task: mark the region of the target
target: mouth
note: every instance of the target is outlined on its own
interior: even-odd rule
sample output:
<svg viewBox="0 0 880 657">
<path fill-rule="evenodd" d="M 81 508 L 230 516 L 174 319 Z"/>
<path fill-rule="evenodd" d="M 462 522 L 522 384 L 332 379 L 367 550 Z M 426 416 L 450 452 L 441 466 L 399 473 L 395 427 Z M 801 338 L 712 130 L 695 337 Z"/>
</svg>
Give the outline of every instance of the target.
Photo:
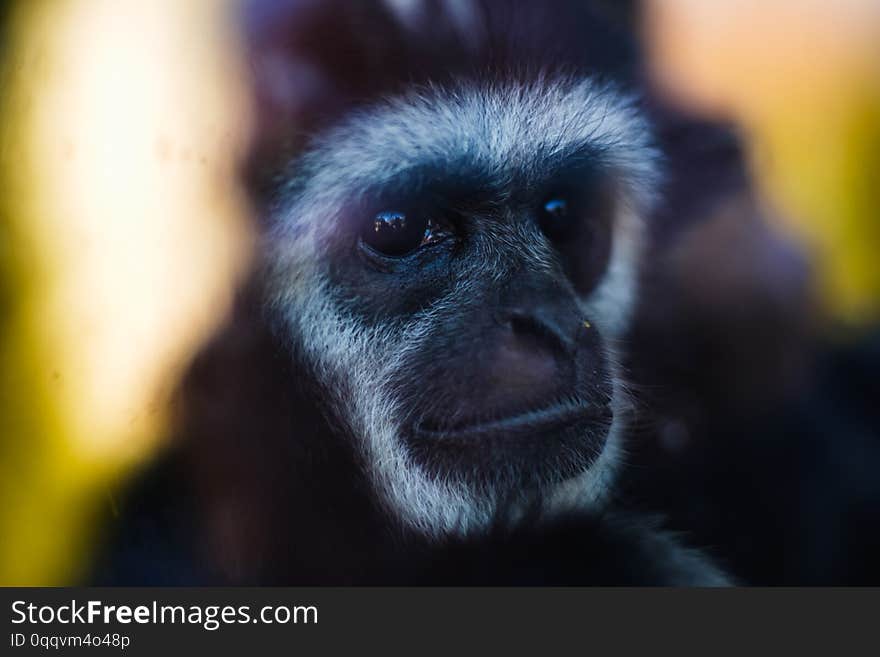
<svg viewBox="0 0 880 657">
<path fill-rule="evenodd" d="M 537 437 L 561 431 L 570 427 L 603 424 L 610 424 L 613 413 L 608 405 L 597 406 L 580 399 L 566 399 L 538 409 L 528 410 L 490 419 L 480 419 L 453 423 L 425 420 L 418 423 L 415 428 L 415 432 L 418 437 L 435 441 L 449 441 L 453 442 L 477 440 L 493 437 L 514 439 L 532 436 Z"/>
<path fill-rule="evenodd" d="M 488 481 L 518 489 L 568 479 L 590 467 L 602 451 L 613 420 L 611 403 L 591 403 L 579 398 L 566 398 L 544 406 L 456 422 L 422 420 L 403 436 L 415 461 L 430 472 L 445 476 L 452 475 L 467 481 L 484 484 Z"/>
</svg>

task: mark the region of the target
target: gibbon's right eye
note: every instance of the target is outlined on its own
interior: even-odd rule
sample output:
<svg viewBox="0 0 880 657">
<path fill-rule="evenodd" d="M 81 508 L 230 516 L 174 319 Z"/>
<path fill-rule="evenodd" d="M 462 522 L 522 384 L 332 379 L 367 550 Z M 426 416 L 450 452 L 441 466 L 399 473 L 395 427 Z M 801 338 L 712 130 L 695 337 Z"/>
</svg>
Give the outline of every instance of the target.
<svg viewBox="0 0 880 657">
<path fill-rule="evenodd" d="M 403 257 L 424 246 L 441 241 L 448 233 L 439 226 L 425 214 L 419 212 L 381 211 L 374 216 L 361 235 L 362 242 L 375 251 L 388 257 Z"/>
<path fill-rule="evenodd" d="M 361 236 L 363 242 L 378 253 L 388 256 L 396 257 L 403 256 L 419 248 L 428 230 L 428 221 L 426 216 L 399 211 L 381 211 L 375 215 L 365 228 Z"/>
</svg>

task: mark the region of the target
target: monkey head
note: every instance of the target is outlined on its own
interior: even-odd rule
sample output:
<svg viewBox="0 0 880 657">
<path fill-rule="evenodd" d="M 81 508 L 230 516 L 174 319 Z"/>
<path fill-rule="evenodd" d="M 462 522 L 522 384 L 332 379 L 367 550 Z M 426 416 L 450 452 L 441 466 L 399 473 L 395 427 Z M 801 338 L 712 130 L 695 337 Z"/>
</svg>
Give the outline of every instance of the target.
<svg viewBox="0 0 880 657">
<path fill-rule="evenodd" d="M 270 313 L 295 358 L 306 365 L 328 401 L 326 411 L 345 432 L 381 504 L 402 523 L 429 536 L 478 531 L 503 511 L 512 513 L 536 503 L 544 509 L 600 504 L 613 474 L 627 397 L 615 355 L 635 299 L 642 224 L 656 187 L 656 156 L 647 126 L 630 97 L 591 79 L 539 76 L 528 82 L 460 82 L 442 87 L 426 86 L 357 111 L 320 133 L 290 166 L 272 210 L 265 251 Z"/>
</svg>

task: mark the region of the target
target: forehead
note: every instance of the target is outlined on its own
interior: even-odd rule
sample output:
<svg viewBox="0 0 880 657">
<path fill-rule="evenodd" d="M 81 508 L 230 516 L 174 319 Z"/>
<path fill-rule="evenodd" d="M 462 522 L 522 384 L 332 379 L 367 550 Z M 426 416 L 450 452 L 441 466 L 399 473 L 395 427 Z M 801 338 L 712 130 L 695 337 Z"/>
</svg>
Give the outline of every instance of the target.
<svg viewBox="0 0 880 657">
<path fill-rule="evenodd" d="M 650 175 L 651 162 L 648 130 L 629 98 L 611 88 L 588 80 L 555 80 L 487 85 L 462 83 L 450 88 L 426 88 L 353 114 L 347 121 L 319 138 L 311 150 L 297 163 L 289 193 L 296 199 L 298 189 L 308 188 L 310 199 L 338 200 L 413 179 L 456 180 L 484 187 L 509 187 L 513 181 L 529 183 L 573 162 L 589 159 L 592 164 L 613 169 L 625 179 Z"/>
</svg>

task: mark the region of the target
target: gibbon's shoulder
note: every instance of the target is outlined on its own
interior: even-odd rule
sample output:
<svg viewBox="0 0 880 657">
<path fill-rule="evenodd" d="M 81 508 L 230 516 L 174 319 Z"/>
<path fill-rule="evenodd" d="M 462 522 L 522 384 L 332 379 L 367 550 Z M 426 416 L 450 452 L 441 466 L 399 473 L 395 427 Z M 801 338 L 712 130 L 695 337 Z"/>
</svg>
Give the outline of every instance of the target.
<svg viewBox="0 0 880 657">
<path fill-rule="evenodd" d="M 488 535 L 451 541 L 435 550 L 422 569 L 422 583 L 440 585 L 648 586 L 711 587 L 733 585 L 733 580 L 701 551 L 685 545 L 680 536 L 662 529 L 658 518 L 611 512 L 596 514 L 585 512 L 572 512 L 547 520 L 522 523 L 513 528 L 497 528 Z"/>
</svg>

